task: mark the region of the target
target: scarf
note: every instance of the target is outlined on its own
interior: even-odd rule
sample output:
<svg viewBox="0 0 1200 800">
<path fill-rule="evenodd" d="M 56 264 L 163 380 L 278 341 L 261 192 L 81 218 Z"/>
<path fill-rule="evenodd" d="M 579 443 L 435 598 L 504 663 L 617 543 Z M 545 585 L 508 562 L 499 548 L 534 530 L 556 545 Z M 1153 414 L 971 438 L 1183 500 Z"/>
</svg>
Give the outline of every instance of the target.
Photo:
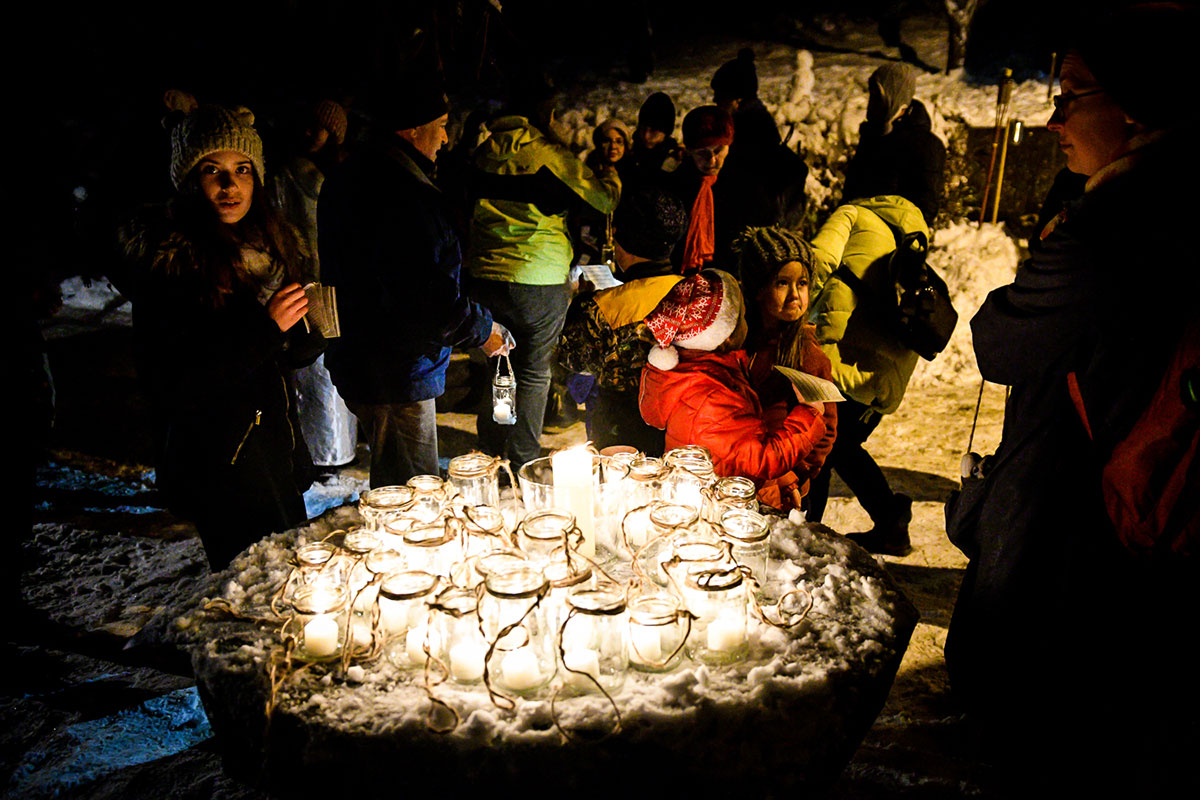
<svg viewBox="0 0 1200 800">
<path fill-rule="evenodd" d="M 682 271 L 685 275 L 695 272 L 712 259 L 715 253 L 714 206 L 712 188 L 717 179 L 716 175 L 702 176 L 700 186 L 691 209 L 688 229 L 685 238 L 685 243 L 682 261 Z"/>
</svg>

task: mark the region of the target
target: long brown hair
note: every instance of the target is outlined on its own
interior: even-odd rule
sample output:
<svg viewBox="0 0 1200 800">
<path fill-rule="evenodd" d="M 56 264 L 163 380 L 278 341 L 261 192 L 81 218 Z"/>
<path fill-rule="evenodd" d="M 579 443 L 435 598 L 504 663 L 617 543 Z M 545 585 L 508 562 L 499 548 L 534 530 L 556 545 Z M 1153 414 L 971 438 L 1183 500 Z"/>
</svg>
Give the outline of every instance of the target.
<svg viewBox="0 0 1200 800">
<path fill-rule="evenodd" d="M 167 266 L 178 276 L 189 270 L 198 281 L 205 301 L 215 308 L 222 307 L 227 296 L 246 284 L 239 271 L 242 261 L 242 247 L 250 246 L 263 250 L 275 261 L 283 264 L 285 284 L 300 280 L 303 257 L 297 235 L 272 206 L 256 171 L 249 210 L 241 220 L 231 225 L 222 223 L 201 188 L 199 167 L 190 172 L 170 204 L 170 215 L 177 231 L 188 246 L 191 264 L 176 257 Z"/>
</svg>

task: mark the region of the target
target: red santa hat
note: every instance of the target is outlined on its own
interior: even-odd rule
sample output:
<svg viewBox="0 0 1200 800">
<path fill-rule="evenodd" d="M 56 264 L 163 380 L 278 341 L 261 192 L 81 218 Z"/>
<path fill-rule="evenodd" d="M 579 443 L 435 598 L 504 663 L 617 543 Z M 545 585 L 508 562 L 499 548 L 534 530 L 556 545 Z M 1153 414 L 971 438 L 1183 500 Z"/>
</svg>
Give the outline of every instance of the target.
<svg viewBox="0 0 1200 800">
<path fill-rule="evenodd" d="M 674 345 L 687 349 L 711 351 L 723 344 L 735 330 L 743 311 L 744 302 L 737 280 L 727 272 L 713 269 L 706 269 L 677 283 L 644 321 L 654 336 L 657 343 L 650 351 L 648 360 L 655 367 L 665 370 L 673 369 L 678 362 L 678 353 Z"/>
</svg>

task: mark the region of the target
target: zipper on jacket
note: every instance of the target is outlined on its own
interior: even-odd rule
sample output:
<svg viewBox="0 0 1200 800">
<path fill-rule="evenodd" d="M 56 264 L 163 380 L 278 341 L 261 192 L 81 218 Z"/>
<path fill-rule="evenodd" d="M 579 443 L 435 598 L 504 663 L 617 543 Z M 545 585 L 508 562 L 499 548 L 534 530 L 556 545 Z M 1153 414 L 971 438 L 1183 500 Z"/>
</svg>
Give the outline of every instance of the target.
<svg viewBox="0 0 1200 800">
<path fill-rule="evenodd" d="M 256 410 L 255 417 L 251 424 L 249 425 L 238 446 L 230 462 L 231 465 L 235 465 L 244 445 L 255 427 L 258 427 L 261 423 L 262 410 Z"/>
</svg>

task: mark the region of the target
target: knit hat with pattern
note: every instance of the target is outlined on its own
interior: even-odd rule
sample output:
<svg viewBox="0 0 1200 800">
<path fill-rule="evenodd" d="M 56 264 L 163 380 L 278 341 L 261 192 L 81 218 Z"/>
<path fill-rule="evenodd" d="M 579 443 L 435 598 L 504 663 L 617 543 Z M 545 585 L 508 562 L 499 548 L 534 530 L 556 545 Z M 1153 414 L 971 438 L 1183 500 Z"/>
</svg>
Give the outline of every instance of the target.
<svg viewBox="0 0 1200 800">
<path fill-rule="evenodd" d="M 752 227 L 746 229 L 734 239 L 731 246 L 737 257 L 740 277 L 748 292 L 753 288 L 757 290 L 767 283 L 783 264 L 794 261 L 803 265 L 811 277 L 813 254 L 812 246 L 799 235 L 790 230 L 777 227 Z"/>
<path fill-rule="evenodd" d="M 339 145 L 344 144 L 348 125 L 346 111 L 339 103 L 329 100 L 321 100 L 314 110 L 315 121 L 329 132 Z"/>
<path fill-rule="evenodd" d="M 675 127 L 676 111 L 674 103 L 666 93 L 656 92 L 648 97 L 642 105 L 638 115 L 638 127 L 660 131 L 669 136 L 674 132 Z"/>
<path fill-rule="evenodd" d="M 678 362 L 677 346 L 694 350 L 713 351 L 726 341 L 736 328 L 743 311 L 743 300 L 740 288 L 735 278 L 727 272 L 711 269 L 705 269 L 677 283 L 658 305 L 644 320 L 657 343 L 650 351 L 648 358 L 650 364 L 662 370 L 672 370 Z"/>
<path fill-rule="evenodd" d="M 232 109 L 211 105 L 204 105 L 182 118 L 172 130 L 170 174 L 176 189 L 180 188 L 193 168 L 205 157 L 219 151 L 234 151 L 244 155 L 252 162 L 259 182 L 265 181 L 262 140 L 253 126 L 254 114 L 243 105 Z"/>
<path fill-rule="evenodd" d="M 682 131 L 685 147 L 689 149 L 730 145 L 734 137 L 734 124 L 730 114 L 717 106 L 701 106 L 688 113 L 683 120 Z"/>
</svg>

